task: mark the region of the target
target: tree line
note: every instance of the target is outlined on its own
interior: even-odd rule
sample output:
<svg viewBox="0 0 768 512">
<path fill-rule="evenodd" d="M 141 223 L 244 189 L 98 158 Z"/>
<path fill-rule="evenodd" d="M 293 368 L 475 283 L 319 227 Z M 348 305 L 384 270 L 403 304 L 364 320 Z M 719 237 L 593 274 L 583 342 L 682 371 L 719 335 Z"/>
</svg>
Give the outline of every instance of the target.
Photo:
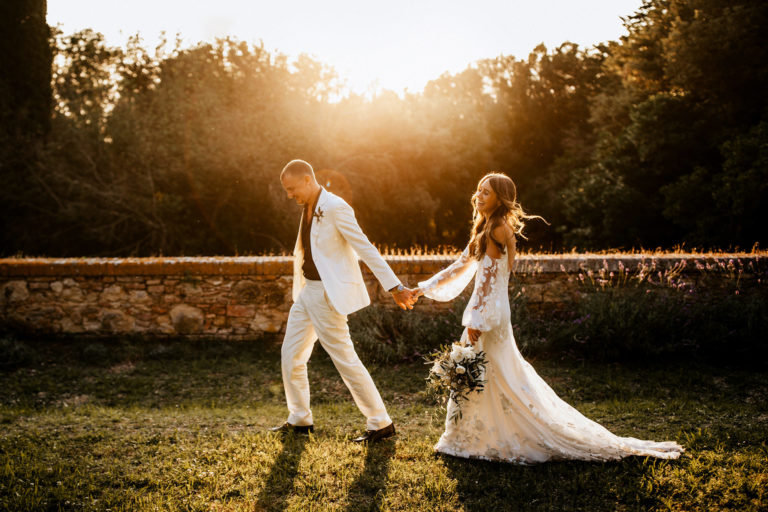
<svg viewBox="0 0 768 512">
<path fill-rule="evenodd" d="M 18 38 L 4 37 L 4 76 L 0 81 L 0 206 L 3 255 L 232 255 L 291 251 L 300 211 L 284 197 L 277 175 L 290 158 L 310 160 L 327 187 L 340 193 L 355 207 L 360 223 L 373 241 L 392 247 L 462 245 L 467 239 L 471 214 L 469 199 L 480 176 L 491 171 L 503 171 L 515 180 L 523 207 L 550 222 L 531 221 L 526 230 L 529 248 L 553 250 L 657 247 L 748 248 L 767 239 L 768 229 L 761 219 L 768 203 L 768 51 L 761 28 L 768 26 L 768 4 L 762 0 L 646 0 L 638 11 L 624 18 L 626 33 L 621 38 L 586 49 L 567 42 L 551 50 L 540 44 L 524 59 L 506 56 L 478 61 L 460 73 L 441 75 L 416 94 L 384 91 L 371 98 L 341 93 L 339 77 L 323 63 L 304 56 L 294 61 L 255 45 L 227 38 L 186 48 L 172 39 L 147 49 L 137 35 L 123 48 L 108 46 L 99 32 L 88 30 L 68 35 L 40 29 L 39 17 L 6 28 Z M 46 2 L 29 0 L 30 13 Z"/>
</svg>

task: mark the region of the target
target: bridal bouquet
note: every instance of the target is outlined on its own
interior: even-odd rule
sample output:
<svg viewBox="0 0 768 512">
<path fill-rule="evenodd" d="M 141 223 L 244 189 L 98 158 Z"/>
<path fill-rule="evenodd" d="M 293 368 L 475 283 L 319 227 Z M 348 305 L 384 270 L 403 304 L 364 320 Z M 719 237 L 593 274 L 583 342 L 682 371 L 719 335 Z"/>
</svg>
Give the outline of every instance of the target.
<svg viewBox="0 0 768 512">
<path fill-rule="evenodd" d="M 484 377 L 486 362 L 485 353 L 481 351 L 476 352 L 474 347 L 470 345 L 466 346 L 459 343 L 454 343 L 450 346 L 444 345 L 438 351 L 433 353 L 427 364 L 432 364 L 427 381 L 427 389 L 431 392 L 442 397 L 442 402 L 445 403 L 446 397 L 452 399 L 456 405 L 450 419 L 456 423 L 462 417 L 461 402 L 467 399 L 470 393 L 483 390 L 485 382 Z"/>
</svg>

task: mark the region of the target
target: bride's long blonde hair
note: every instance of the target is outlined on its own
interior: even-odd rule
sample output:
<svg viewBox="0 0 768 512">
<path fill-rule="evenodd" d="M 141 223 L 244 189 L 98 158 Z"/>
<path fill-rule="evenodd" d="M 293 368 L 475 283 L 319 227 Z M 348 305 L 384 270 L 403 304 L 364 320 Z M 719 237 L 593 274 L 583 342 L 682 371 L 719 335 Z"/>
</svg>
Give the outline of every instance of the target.
<svg viewBox="0 0 768 512">
<path fill-rule="evenodd" d="M 526 238 L 522 233 L 525 225 L 524 220 L 536 218 L 546 221 L 538 215 L 528 215 L 517 201 L 516 187 L 512 179 L 502 173 L 489 173 L 478 182 L 478 189 L 485 181 L 495 193 L 499 202 L 498 206 L 487 218 L 477 210 L 477 197 L 474 193 L 471 200 L 474 209 L 473 222 L 469 246 L 470 253 L 479 260 L 483 258 L 490 240 L 498 247 L 501 253 L 505 253 L 505 245 L 500 241 L 494 240 L 491 236 L 492 231 L 497 227 L 505 224 L 509 226 L 515 235 Z"/>
</svg>

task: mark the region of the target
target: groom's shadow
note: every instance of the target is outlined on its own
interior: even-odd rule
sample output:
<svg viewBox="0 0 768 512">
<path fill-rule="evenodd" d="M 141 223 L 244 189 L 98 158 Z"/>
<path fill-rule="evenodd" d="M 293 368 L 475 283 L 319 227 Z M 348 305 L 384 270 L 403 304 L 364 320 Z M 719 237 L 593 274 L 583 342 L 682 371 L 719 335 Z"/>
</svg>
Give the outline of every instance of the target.
<svg viewBox="0 0 768 512">
<path fill-rule="evenodd" d="M 265 484 L 256 501 L 255 510 L 260 511 L 281 511 L 286 508 L 288 499 L 292 492 L 303 452 L 306 444 L 309 440 L 307 435 L 289 433 L 282 436 L 282 450 L 277 456 L 266 479 Z"/>
<path fill-rule="evenodd" d="M 452 479 L 456 482 L 456 491 L 465 512 L 560 510 L 558 511 L 614 511 L 621 504 L 641 510 L 655 501 L 650 495 L 645 502 L 640 482 L 649 465 L 640 456 L 613 462 L 555 461 L 532 465 L 519 465 L 479 460 L 471 460 L 443 455 L 436 455 L 443 463 Z"/>
<path fill-rule="evenodd" d="M 365 456 L 364 468 L 349 488 L 347 499 L 347 504 L 344 510 L 349 512 L 363 510 L 380 510 L 383 498 L 386 494 L 385 489 L 387 483 L 390 463 L 396 452 L 396 443 L 394 439 L 387 439 L 364 446 Z"/>
</svg>

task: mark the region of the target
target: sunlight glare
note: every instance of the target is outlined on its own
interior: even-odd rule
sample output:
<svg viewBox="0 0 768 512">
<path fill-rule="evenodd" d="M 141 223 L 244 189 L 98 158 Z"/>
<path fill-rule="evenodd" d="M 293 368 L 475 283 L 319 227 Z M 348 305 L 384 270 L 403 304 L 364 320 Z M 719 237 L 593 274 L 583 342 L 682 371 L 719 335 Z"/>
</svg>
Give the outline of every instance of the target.
<svg viewBox="0 0 768 512">
<path fill-rule="evenodd" d="M 549 49 L 569 40 L 585 47 L 620 37 L 624 32 L 619 16 L 628 16 L 640 7 L 642 0 L 542 0 L 538 2 L 514 0 L 479 0 L 473 3 L 455 0 L 391 1 L 386 3 L 332 0 L 320 3 L 309 1 L 259 2 L 235 0 L 220 0 L 214 3 L 190 3 L 179 0 L 122 2 L 117 0 L 48 0 L 48 22 L 52 25 L 60 24 L 65 34 L 89 27 L 103 34 L 111 45 L 124 45 L 128 37 L 139 31 L 148 47 L 155 45 L 163 31 L 172 39 L 178 32 L 186 46 L 228 35 L 255 44 L 262 42 L 267 50 L 280 52 L 292 58 L 307 54 L 336 70 L 352 92 L 371 94 L 384 89 L 417 93 L 431 80 L 446 72 L 457 73 L 479 59 L 496 57 L 502 54 L 525 58 L 536 45 L 543 41 Z"/>
</svg>

